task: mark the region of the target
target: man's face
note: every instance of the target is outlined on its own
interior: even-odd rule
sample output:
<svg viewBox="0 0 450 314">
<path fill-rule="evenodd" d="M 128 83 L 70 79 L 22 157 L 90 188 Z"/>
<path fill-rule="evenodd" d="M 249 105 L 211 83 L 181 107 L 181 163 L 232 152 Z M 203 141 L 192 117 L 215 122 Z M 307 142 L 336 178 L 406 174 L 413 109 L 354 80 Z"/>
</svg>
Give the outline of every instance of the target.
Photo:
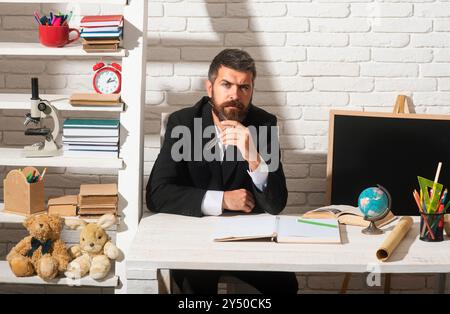
<svg viewBox="0 0 450 314">
<path fill-rule="evenodd" d="M 212 101 L 213 105 L 218 112 L 228 120 L 232 120 L 242 122 L 245 118 L 251 102 L 253 93 L 253 74 L 250 72 L 240 72 L 223 66 L 219 68 L 217 76 L 213 83 L 208 80 L 206 82 L 206 86 L 208 94 Z"/>
</svg>

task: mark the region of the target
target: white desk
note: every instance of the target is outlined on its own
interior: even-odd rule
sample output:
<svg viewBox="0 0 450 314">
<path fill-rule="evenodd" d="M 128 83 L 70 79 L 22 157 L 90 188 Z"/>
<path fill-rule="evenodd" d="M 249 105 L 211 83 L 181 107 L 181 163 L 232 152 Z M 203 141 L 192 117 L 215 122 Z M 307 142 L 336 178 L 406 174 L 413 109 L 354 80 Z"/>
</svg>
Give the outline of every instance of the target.
<svg viewBox="0 0 450 314">
<path fill-rule="evenodd" d="M 376 250 L 392 229 L 398 220 L 383 228 L 386 232 L 381 235 L 362 235 L 360 227 L 341 225 L 341 234 L 343 241 L 342 245 L 320 244 L 282 244 L 270 242 L 213 242 L 211 238 L 213 225 L 217 219 L 228 219 L 228 217 L 208 217 L 198 218 L 165 214 L 153 214 L 142 219 L 137 233 L 127 256 L 128 284 L 130 293 L 163 293 L 167 280 L 163 270 L 172 269 L 237 270 L 267 271 L 318 272 L 335 272 L 358 273 L 370 272 L 376 267 L 380 273 L 450 273 L 450 253 L 449 238 L 445 237 L 444 242 L 431 243 L 420 241 L 418 237 L 418 217 L 415 218 L 413 227 L 387 262 L 379 262 L 375 255 Z M 440 288 L 442 289 L 442 281 L 446 276 L 441 276 Z"/>
</svg>

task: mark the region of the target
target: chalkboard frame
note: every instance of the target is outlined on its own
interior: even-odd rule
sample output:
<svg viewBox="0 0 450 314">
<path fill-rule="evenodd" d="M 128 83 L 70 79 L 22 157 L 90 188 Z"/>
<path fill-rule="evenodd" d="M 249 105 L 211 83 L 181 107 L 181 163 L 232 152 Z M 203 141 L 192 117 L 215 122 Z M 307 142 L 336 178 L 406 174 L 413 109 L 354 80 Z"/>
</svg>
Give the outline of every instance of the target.
<svg viewBox="0 0 450 314">
<path fill-rule="evenodd" d="M 330 110 L 329 115 L 328 145 L 327 163 L 326 170 L 326 200 L 327 204 L 331 204 L 332 191 L 333 181 L 332 183 L 333 165 L 334 135 L 334 131 L 335 119 L 338 116 L 363 117 L 378 118 L 411 119 L 415 119 L 438 120 L 450 121 L 450 115 L 432 114 L 401 113 L 377 112 L 349 111 L 351 110 Z"/>
</svg>

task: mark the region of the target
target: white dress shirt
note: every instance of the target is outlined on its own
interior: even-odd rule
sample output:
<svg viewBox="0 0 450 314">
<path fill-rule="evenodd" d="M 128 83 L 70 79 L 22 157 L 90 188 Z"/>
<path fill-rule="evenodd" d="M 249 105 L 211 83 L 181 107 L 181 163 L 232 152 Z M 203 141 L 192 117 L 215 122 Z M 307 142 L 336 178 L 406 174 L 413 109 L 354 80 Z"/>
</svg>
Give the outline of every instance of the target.
<svg viewBox="0 0 450 314">
<path fill-rule="evenodd" d="M 217 216 L 222 214 L 223 212 L 222 206 L 224 191 L 212 190 L 208 190 L 205 194 L 201 206 L 201 210 L 204 215 L 213 215 Z M 253 171 L 247 170 L 247 172 L 251 178 L 256 187 L 261 191 L 265 189 L 267 185 L 268 175 L 268 167 L 264 160 L 261 157 L 259 166 Z M 228 146 L 223 144 L 220 140 L 217 146 L 219 148 L 220 156 L 220 160 L 223 160 L 224 155 L 224 151 Z M 216 125 L 215 127 L 216 135 L 218 139 L 220 136 L 220 131 Z"/>
</svg>

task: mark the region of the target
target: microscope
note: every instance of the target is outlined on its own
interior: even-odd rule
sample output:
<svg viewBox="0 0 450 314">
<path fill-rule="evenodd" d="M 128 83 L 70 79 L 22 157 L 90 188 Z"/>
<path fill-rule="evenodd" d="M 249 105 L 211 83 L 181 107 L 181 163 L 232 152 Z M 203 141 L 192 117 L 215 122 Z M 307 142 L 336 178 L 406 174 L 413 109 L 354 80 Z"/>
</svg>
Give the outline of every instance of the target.
<svg viewBox="0 0 450 314">
<path fill-rule="evenodd" d="M 51 105 L 49 101 L 40 99 L 39 97 L 38 78 L 31 78 L 32 87 L 31 108 L 30 113 L 27 113 L 24 125 L 28 126 L 31 123 L 40 127 L 35 128 L 28 128 L 25 132 L 25 136 L 43 136 L 45 140 L 26 147 L 25 145 L 23 153 L 24 157 L 50 157 L 62 155 L 62 151 L 55 141 L 59 133 L 59 121 L 57 111 L 55 107 Z M 41 126 L 43 120 L 48 117 L 52 117 L 54 124 L 53 130 L 44 126 Z"/>
</svg>

